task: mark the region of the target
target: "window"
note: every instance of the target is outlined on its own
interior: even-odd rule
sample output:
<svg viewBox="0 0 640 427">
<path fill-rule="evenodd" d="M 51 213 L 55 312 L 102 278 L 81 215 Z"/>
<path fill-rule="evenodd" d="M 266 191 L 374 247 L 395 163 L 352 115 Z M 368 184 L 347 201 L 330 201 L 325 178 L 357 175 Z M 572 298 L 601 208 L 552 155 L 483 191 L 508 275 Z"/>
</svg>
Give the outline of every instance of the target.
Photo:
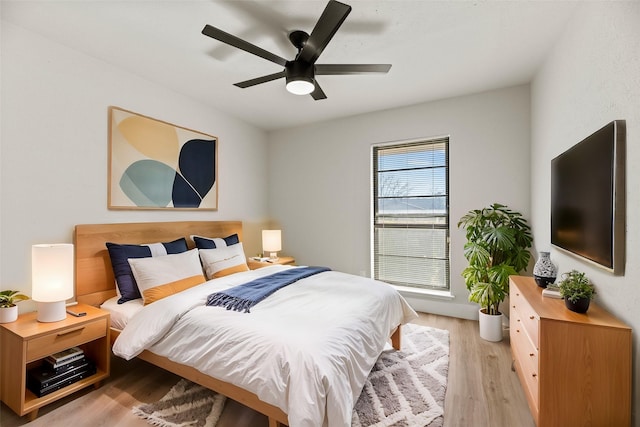
<svg viewBox="0 0 640 427">
<path fill-rule="evenodd" d="M 396 285 L 428 289 L 449 290 L 449 216 L 448 175 L 448 137 L 433 140 L 373 147 L 373 201 L 374 205 L 373 226 L 373 264 L 374 278 Z"/>
</svg>

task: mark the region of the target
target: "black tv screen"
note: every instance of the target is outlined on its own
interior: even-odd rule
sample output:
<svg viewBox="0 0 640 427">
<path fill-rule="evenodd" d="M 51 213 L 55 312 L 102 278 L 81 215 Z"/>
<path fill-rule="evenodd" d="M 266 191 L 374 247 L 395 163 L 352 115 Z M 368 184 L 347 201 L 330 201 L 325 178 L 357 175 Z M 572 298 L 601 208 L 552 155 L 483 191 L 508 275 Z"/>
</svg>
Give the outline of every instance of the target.
<svg viewBox="0 0 640 427">
<path fill-rule="evenodd" d="M 615 274 L 624 274 L 625 246 L 625 176 L 626 136 L 625 121 L 616 119 L 555 158 L 551 162 L 551 243 L 555 246 L 596 264 Z"/>
</svg>

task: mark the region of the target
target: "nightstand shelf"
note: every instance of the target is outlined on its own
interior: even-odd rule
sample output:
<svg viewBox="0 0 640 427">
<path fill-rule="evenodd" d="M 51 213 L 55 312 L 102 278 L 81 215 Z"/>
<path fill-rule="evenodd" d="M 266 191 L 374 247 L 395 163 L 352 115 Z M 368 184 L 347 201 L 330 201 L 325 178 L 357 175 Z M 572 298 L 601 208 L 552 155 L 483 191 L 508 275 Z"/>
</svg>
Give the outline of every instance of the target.
<svg viewBox="0 0 640 427">
<path fill-rule="evenodd" d="M 0 328 L 0 350 L 1 398 L 10 408 L 20 416 L 28 414 L 30 420 L 36 419 L 39 408 L 93 384 L 96 388 L 101 385 L 101 381 L 108 377 L 110 369 L 109 316 L 108 312 L 87 305 L 79 304 L 75 309 L 86 312 L 87 316 L 77 317 L 67 315 L 67 319 L 57 322 L 41 323 L 36 320 L 37 313 L 27 313 L 20 316 L 15 322 L 2 324 Z M 75 346 L 81 347 L 86 355 L 96 366 L 96 373 L 51 393 L 38 397 L 27 388 L 27 370 L 39 366 L 44 358 L 51 354 Z"/>
<path fill-rule="evenodd" d="M 257 261 L 251 258 L 247 258 L 247 262 L 248 268 L 252 270 L 269 266 L 274 265 L 295 265 L 295 258 L 291 257 L 280 257 L 273 261 L 265 261 L 263 262 Z"/>
</svg>

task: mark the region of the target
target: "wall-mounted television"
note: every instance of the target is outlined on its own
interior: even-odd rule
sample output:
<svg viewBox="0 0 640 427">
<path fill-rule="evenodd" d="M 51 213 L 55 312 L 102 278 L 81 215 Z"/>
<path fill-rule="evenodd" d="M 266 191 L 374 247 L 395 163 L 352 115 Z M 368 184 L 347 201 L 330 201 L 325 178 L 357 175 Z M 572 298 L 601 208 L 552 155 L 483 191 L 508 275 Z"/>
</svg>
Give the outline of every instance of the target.
<svg viewBox="0 0 640 427">
<path fill-rule="evenodd" d="M 625 197 L 626 121 L 616 119 L 555 158 L 551 162 L 551 241 L 552 245 L 577 256 L 609 271 L 616 275 L 624 275 L 625 259 L 625 226 L 626 206 Z"/>
</svg>

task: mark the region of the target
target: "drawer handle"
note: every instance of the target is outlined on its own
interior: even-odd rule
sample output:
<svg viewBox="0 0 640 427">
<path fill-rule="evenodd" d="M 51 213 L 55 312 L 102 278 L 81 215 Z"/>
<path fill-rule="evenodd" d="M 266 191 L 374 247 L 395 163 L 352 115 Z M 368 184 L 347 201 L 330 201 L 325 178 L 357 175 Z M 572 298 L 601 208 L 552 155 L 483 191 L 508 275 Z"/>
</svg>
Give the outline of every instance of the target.
<svg viewBox="0 0 640 427">
<path fill-rule="evenodd" d="M 536 372 L 535 374 L 534 372 L 532 375 L 533 378 L 536 378 L 537 376 Z"/>
<path fill-rule="evenodd" d="M 518 329 L 515 330 L 517 331 L 515 332 L 520 333 L 520 330 Z"/>
<path fill-rule="evenodd" d="M 528 317 L 531 319 L 529 320 L 534 320 L 535 317 L 533 316 Z"/>
<path fill-rule="evenodd" d="M 512 306 L 515 310 L 516 306 L 515 305 Z"/>
<path fill-rule="evenodd" d="M 86 327 L 82 326 L 77 328 L 68 330 L 57 334 L 58 337 L 64 336 L 72 333 L 81 331 Z"/>
<path fill-rule="evenodd" d="M 530 353 L 529 355 L 530 357 L 534 357 L 534 353 Z"/>
</svg>

